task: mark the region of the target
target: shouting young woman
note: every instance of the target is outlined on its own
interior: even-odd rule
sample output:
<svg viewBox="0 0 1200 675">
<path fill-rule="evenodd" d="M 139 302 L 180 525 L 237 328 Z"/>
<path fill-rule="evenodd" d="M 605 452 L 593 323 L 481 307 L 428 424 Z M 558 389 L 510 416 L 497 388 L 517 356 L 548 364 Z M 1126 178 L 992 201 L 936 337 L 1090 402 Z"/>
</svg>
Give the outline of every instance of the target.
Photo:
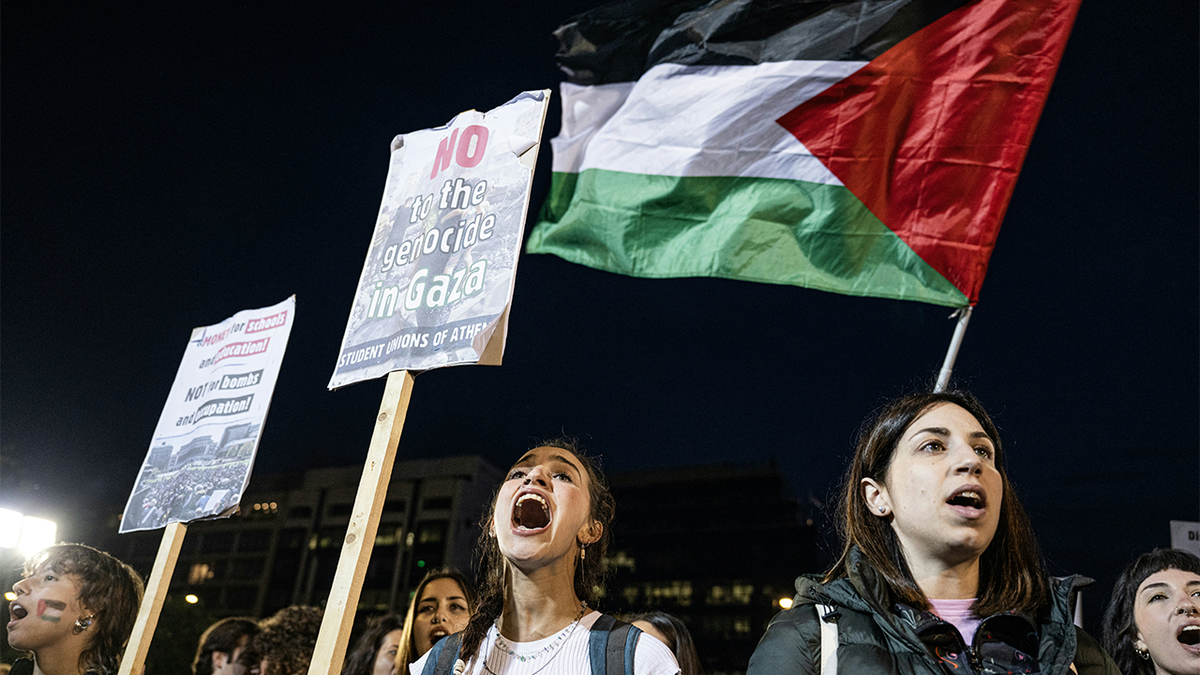
<svg viewBox="0 0 1200 675">
<path fill-rule="evenodd" d="M 680 671 L 670 650 L 656 639 L 639 640 L 639 630 L 593 610 L 601 578 L 615 504 L 603 477 L 588 457 L 567 441 L 553 441 L 525 453 L 508 472 L 483 523 L 480 603 L 460 641 L 455 635 L 443 641 L 410 668 L 413 674 L 559 675 L 595 672 L 605 658 L 621 658 L 626 671 L 638 675 L 673 675 Z"/>
</svg>

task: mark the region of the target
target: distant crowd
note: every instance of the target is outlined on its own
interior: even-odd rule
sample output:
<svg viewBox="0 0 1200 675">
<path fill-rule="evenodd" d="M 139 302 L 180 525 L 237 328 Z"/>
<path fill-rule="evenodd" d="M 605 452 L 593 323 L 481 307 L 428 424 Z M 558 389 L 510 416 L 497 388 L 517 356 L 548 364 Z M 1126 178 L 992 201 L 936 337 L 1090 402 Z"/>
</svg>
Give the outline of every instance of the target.
<svg viewBox="0 0 1200 675">
<path fill-rule="evenodd" d="M 773 618 L 746 668 L 750 675 L 914 674 L 919 673 L 1062 675 L 1200 675 L 1200 558 L 1183 551 L 1162 548 L 1139 556 L 1124 570 L 1111 592 L 1099 642 L 1071 622 L 1080 577 L 1052 578 L 1047 572 L 1027 516 L 1008 480 L 999 433 L 985 409 L 967 392 L 909 394 L 884 406 L 864 425 L 836 507 L 842 546 L 838 559 L 826 573 L 799 576 L 793 606 Z M 700 675 L 702 663 L 685 623 L 663 612 L 619 617 L 597 612 L 615 504 L 604 477 L 590 458 L 567 439 L 555 439 L 525 452 L 512 466 L 491 503 L 478 546 L 477 588 L 453 568 L 430 572 L 417 586 L 404 617 L 392 614 L 372 618 L 339 669 L 346 675 L 557 675 L 561 674 Z M 128 565 L 83 544 L 59 544 L 30 557 L 10 605 L 8 644 L 29 654 L 12 666 L 11 675 L 115 675 L 141 601 L 142 581 Z M 305 675 L 311 665 L 323 615 L 319 608 L 292 606 L 266 619 L 228 618 L 211 625 L 200 638 L 193 667 L 194 675 Z"/>
<path fill-rule="evenodd" d="M 207 513 L 219 512 L 234 504 L 239 497 L 249 459 L 210 466 L 199 466 L 194 463 L 189 464 L 175 472 L 160 475 L 147 480 L 142 484 L 143 490 L 138 493 L 141 503 L 131 503 L 125 517 L 142 529 L 162 528 L 171 519 L 185 522 Z"/>
</svg>

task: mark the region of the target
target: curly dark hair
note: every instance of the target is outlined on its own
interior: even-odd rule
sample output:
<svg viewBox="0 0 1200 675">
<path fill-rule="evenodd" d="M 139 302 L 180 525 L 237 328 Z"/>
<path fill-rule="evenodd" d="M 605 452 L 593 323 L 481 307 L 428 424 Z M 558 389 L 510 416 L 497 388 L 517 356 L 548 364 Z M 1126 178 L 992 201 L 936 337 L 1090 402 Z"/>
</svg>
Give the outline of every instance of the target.
<svg viewBox="0 0 1200 675">
<path fill-rule="evenodd" d="M 595 608 L 608 570 L 604 562 L 611 539 L 611 525 L 615 512 L 615 502 L 607 482 L 597 462 L 587 455 L 574 439 L 560 437 L 539 442 L 534 448 L 550 447 L 567 451 L 579 461 L 588 477 L 590 517 L 602 527 L 597 540 L 587 545 L 587 554 L 576 565 L 573 582 L 576 596 Z M 479 605 L 463 635 L 461 656 L 464 661 L 470 660 L 476 653 L 489 628 L 502 612 L 506 590 L 505 582 L 508 562 L 500 550 L 492 529 L 492 521 L 500 488 L 492 496 L 490 507 L 481 521 L 482 532 L 477 546 L 480 556 L 477 578 L 480 584 Z"/>
<path fill-rule="evenodd" d="M 1050 603 L 1050 581 L 1029 519 L 1006 472 L 1004 455 L 997 428 L 984 408 L 972 394 L 960 390 L 904 395 L 886 404 L 862 426 L 853 459 L 842 486 L 837 524 L 843 541 L 842 553 L 824 577 L 826 581 L 847 576 L 850 570 L 850 552 L 855 546 L 878 573 L 897 599 L 913 607 L 929 609 L 929 601 L 914 579 L 894 530 L 887 521 L 872 514 L 862 492 L 861 484 L 864 477 L 885 483 L 898 444 L 908 427 L 928 410 L 943 403 L 953 404 L 967 411 L 975 418 L 994 445 L 996 468 L 1002 481 L 1003 491 L 999 521 L 993 540 L 980 557 L 979 595 L 973 608 L 979 617 L 1005 611 L 1017 611 L 1039 618 Z"/>
<path fill-rule="evenodd" d="M 193 661 L 192 670 L 195 675 L 212 675 L 212 655 L 218 651 L 226 654 L 227 658 L 233 659 L 235 650 L 248 644 L 250 639 L 258 632 L 258 625 L 254 619 L 246 617 L 229 617 L 216 622 L 204 631 L 200 638 L 196 655 Z"/>
<path fill-rule="evenodd" d="M 345 675 L 371 675 L 383 639 L 391 632 L 404 629 L 404 623 L 398 614 L 388 613 L 370 619 L 365 630 L 348 656 L 341 672 Z"/>
<path fill-rule="evenodd" d="M 268 668 L 260 675 L 304 675 L 308 670 L 319 633 L 323 612 L 320 608 L 304 606 L 289 606 L 259 623 L 259 633 L 252 639 L 251 650 L 259 659 L 269 659 Z"/>
<path fill-rule="evenodd" d="M 1152 661 L 1138 657 L 1135 650 L 1138 629 L 1134 621 L 1134 604 L 1138 589 L 1149 576 L 1165 570 L 1175 569 L 1200 575 L 1200 558 L 1186 551 L 1175 549 L 1155 549 L 1136 558 L 1123 570 L 1116 583 L 1102 619 L 1102 644 L 1124 675 L 1154 675 L 1155 667 Z"/>
<path fill-rule="evenodd" d="M 117 674 L 122 651 L 134 627 L 144 590 L 143 580 L 129 565 L 102 551 L 83 544 L 62 543 L 48 547 L 30 557 L 24 564 L 24 574 L 27 578 L 46 567 L 61 575 L 73 575 L 79 579 L 78 602 L 93 616 L 88 645 L 80 655 L 80 667 L 86 672 L 108 675 Z"/>
</svg>

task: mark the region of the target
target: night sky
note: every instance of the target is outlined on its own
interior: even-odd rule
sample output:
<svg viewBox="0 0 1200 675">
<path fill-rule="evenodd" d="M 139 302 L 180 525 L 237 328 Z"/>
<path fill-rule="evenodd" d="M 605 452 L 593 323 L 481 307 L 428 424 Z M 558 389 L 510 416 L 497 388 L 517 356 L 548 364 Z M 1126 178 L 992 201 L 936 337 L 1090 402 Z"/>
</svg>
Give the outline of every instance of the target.
<svg viewBox="0 0 1200 675">
<path fill-rule="evenodd" d="M 136 477 L 192 328 L 297 295 L 296 323 L 258 452 L 257 471 L 360 463 L 365 455 L 384 381 L 326 390 L 373 227 L 394 135 L 444 124 L 462 109 L 490 110 L 523 90 L 557 87 L 552 30 L 591 2 L 310 4 L 302 3 L 63 3 L 3 2 L 2 134 L 0 138 L 0 505 L 58 519 L 63 539 L 96 540 L 97 514 L 119 513 Z M 1197 3 L 1084 3 L 1082 8 L 1010 206 L 955 372 L 957 384 L 975 391 L 1000 424 L 1010 469 L 1055 574 L 1082 573 L 1099 579 L 1087 608 L 1095 614 L 1121 566 L 1135 553 L 1169 544 L 1168 520 L 1200 520 L 1198 245 Z M 779 463 L 792 491 L 821 521 L 862 419 L 883 400 L 933 382 L 954 328 L 947 308 L 716 279 L 642 280 L 595 271 L 548 256 L 521 257 L 503 367 L 455 367 L 418 375 L 398 459 L 479 453 L 505 466 L 540 436 L 575 434 L 615 472 L 705 463 Z M 539 158 L 532 203 L 536 211 L 549 185 L 549 144 Z M 559 129 L 556 89 L 544 139 Z"/>
</svg>

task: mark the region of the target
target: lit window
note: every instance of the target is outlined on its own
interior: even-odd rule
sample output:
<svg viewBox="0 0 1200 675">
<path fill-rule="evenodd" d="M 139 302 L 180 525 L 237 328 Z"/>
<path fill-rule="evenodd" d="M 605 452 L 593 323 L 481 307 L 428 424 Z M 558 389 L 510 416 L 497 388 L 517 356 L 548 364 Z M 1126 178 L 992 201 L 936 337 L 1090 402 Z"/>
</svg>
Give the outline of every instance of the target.
<svg viewBox="0 0 1200 675">
<path fill-rule="evenodd" d="M 673 581 L 658 583 L 647 583 L 643 585 L 643 592 L 648 605 L 675 605 L 687 607 L 691 605 L 693 588 L 690 581 Z"/>
<path fill-rule="evenodd" d="M 746 584 L 734 583 L 728 586 L 715 585 L 710 588 L 705 603 L 711 606 L 736 605 L 750 605 L 754 590 L 753 584 Z"/>
<path fill-rule="evenodd" d="M 610 568 L 622 568 L 627 569 L 632 572 L 636 571 L 636 560 L 625 551 L 618 551 L 612 556 L 606 558 L 605 563 Z"/>
<path fill-rule="evenodd" d="M 201 584 L 215 576 L 209 565 L 201 563 L 192 565 L 188 577 L 188 583 L 194 585 Z"/>
</svg>

